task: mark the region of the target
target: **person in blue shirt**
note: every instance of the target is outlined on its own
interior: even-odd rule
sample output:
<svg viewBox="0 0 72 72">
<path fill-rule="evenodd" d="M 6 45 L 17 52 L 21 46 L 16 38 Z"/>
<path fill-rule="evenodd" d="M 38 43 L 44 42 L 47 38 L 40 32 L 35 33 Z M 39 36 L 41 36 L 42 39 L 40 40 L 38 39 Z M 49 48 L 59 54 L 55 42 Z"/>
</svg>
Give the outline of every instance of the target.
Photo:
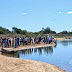
<svg viewBox="0 0 72 72">
<path fill-rule="evenodd" d="M 36 36 L 34 39 L 35 45 L 36 43 Z"/>
<path fill-rule="evenodd" d="M 5 49 L 7 46 L 7 39 L 5 37 L 4 41 L 5 45 Z"/>
</svg>

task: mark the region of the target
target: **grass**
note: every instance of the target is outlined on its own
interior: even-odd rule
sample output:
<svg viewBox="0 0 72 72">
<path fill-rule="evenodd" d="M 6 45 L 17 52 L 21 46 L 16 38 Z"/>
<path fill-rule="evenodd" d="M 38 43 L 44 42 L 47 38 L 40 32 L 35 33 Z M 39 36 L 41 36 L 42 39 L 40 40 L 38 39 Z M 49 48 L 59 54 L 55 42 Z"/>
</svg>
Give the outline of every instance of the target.
<svg viewBox="0 0 72 72">
<path fill-rule="evenodd" d="M 38 36 L 40 34 L 24 34 L 26 35 L 18 34 L 0 34 L 0 37 L 16 37 L 14 36 L 23 37 L 23 36 L 26 37 L 24 36 L 28 37 L 32 37 L 33 38 Z M 47 35 L 52 36 L 56 38 L 72 38 L 72 35 L 62 34 L 41 34 L 42 39 L 43 38 L 49 36 Z"/>
</svg>

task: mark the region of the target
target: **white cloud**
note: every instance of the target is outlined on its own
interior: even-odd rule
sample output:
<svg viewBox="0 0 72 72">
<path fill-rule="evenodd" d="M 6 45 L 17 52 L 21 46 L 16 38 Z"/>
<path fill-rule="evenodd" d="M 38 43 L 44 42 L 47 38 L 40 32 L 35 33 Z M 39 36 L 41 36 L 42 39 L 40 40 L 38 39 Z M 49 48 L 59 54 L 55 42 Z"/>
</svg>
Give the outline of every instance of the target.
<svg viewBox="0 0 72 72">
<path fill-rule="evenodd" d="M 59 12 L 56 14 L 62 14 L 64 12 Z"/>
<path fill-rule="evenodd" d="M 63 12 L 59 12 L 57 13 L 61 13 Z"/>
<path fill-rule="evenodd" d="M 72 14 L 72 11 L 70 11 L 65 13 L 61 12 L 56 13 L 58 14 Z"/>
<path fill-rule="evenodd" d="M 21 13 L 24 14 L 28 14 L 26 13 Z"/>
<path fill-rule="evenodd" d="M 72 11 L 68 11 L 70 12 L 67 12 L 67 14 L 72 14 Z"/>
</svg>

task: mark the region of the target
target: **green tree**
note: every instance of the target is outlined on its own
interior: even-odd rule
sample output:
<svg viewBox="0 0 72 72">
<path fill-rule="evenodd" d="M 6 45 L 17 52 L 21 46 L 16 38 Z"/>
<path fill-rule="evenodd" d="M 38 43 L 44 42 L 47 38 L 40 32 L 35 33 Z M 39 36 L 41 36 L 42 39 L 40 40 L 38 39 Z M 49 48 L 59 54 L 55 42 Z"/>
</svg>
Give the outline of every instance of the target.
<svg viewBox="0 0 72 72">
<path fill-rule="evenodd" d="M 21 33 L 22 34 L 27 34 L 27 31 L 26 30 L 22 30 Z"/>
<path fill-rule="evenodd" d="M 1 30 L 0 29 L 0 34 L 4 34 L 5 33 Z"/>
<path fill-rule="evenodd" d="M 0 33 L 3 34 L 7 34 L 12 32 L 8 30 L 8 29 L 0 27 Z"/>
<path fill-rule="evenodd" d="M 65 30 L 61 32 L 59 33 L 61 34 L 67 34 L 69 33 Z"/>
<path fill-rule="evenodd" d="M 12 28 L 13 33 L 21 34 L 21 32 L 22 30 L 15 27 Z"/>
</svg>

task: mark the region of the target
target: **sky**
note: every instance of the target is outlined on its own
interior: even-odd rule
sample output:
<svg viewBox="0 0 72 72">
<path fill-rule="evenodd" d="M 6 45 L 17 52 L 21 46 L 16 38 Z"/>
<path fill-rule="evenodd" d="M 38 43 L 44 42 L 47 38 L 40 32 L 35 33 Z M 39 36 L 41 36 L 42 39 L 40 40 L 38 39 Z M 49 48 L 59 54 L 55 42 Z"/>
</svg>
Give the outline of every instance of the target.
<svg viewBox="0 0 72 72">
<path fill-rule="evenodd" d="M 12 27 L 16 27 L 22 29 L 22 30 L 26 30 L 32 32 L 36 32 L 42 30 L 42 28 L 45 28 L 50 27 L 50 29 L 56 31 L 57 33 L 63 31 L 63 30 L 72 31 L 72 0 L 0 0 L 0 26 L 6 28 L 10 30 L 12 30 Z"/>
</svg>

